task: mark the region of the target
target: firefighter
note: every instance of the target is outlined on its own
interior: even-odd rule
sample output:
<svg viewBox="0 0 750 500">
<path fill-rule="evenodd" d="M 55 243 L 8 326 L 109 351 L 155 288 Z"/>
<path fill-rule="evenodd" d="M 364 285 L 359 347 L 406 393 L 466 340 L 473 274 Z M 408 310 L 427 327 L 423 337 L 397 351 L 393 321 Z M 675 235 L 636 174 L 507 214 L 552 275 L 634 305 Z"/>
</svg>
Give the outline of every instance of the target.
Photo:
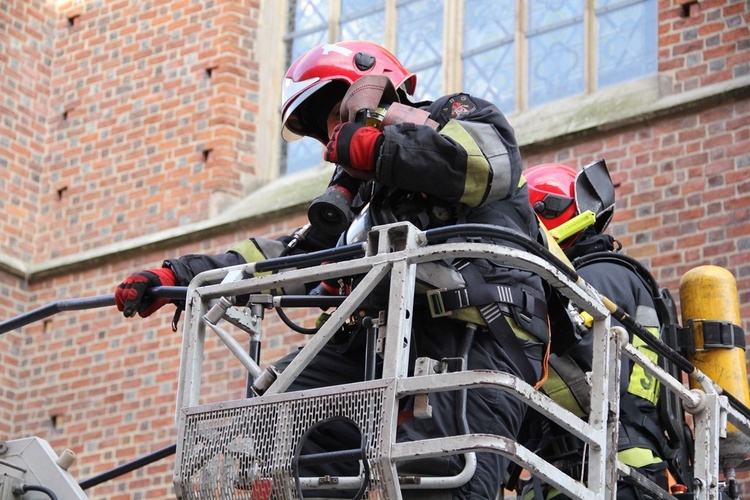
<svg viewBox="0 0 750 500">
<path fill-rule="evenodd" d="M 659 336 L 660 324 L 652 293 L 633 267 L 619 255 L 620 245 L 613 237 L 604 233 L 613 215 L 615 204 L 615 191 L 604 161 L 599 159 L 578 172 L 569 166 L 558 164 L 540 164 L 525 171 L 531 204 L 541 221 L 570 259 L 581 277 L 604 295 L 613 301 L 654 335 Z M 622 356 L 621 402 L 618 459 L 666 489 L 667 483 L 664 434 L 660 429 L 657 405 L 659 394 L 659 382 L 627 357 Z M 557 429 L 557 437 L 546 445 L 544 452 L 558 461 L 574 477 L 581 477 L 583 443 Z M 577 373 L 590 372 L 592 357 L 592 335 L 584 335 L 580 342 L 563 357 L 551 356 L 550 368 L 569 388 L 580 384 L 565 378 L 575 371 L 567 370 L 564 363 L 572 361 L 581 369 Z M 551 397 L 578 414 L 586 414 L 585 396 L 557 390 Z M 651 498 L 624 480 L 620 480 L 617 485 L 618 499 Z M 658 357 L 641 339 L 631 334 L 630 342 L 656 363 Z M 575 220 L 588 218 L 586 222 L 577 225 Z M 620 324 L 613 318 L 613 325 Z"/>
<path fill-rule="evenodd" d="M 354 219 L 364 227 L 405 219 L 424 229 L 463 223 L 485 223 L 509 228 L 534 240 L 539 236 L 538 222 L 528 203 L 528 192 L 521 174 L 522 164 L 514 133 L 503 114 L 492 103 L 464 93 L 443 96 L 433 102 L 413 103 L 416 79 L 392 54 L 379 45 L 360 40 L 315 46 L 292 63 L 285 76 L 281 110 L 283 139 L 291 141 L 310 136 L 325 146 L 324 159 L 338 166 L 331 182 L 331 191 L 345 193 L 343 205 L 332 203 L 346 221 Z M 468 369 L 490 369 L 513 373 L 535 385 L 542 376 L 548 333 L 544 292 L 539 276 L 480 259 L 460 263 L 464 284 L 450 290 L 433 290 L 446 310 L 431 311 L 426 300 L 414 300 L 412 358 L 426 356 L 437 360 L 459 356 L 467 324 L 443 313 L 466 306 L 455 300 L 467 287 L 488 289 L 485 300 L 470 304 L 471 308 L 480 307 L 485 316 L 468 349 Z M 456 394 L 443 392 L 430 395 L 433 418 L 417 419 L 410 414 L 411 402 L 405 402 L 397 439 L 407 441 L 459 434 L 463 431 L 516 437 L 526 410 L 523 404 L 499 389 L 483 388 L 468 391 L 466 407 L 467 430 L 459 422 L 463 417 L 456 414 Z M 163 304 L 144 297 L 146 288 L 162 285 L 186 285 L 201 271 L 255 260 L 266 254 L 258 247 L 272 245 L 268 240 L 252 239 L 219 256 L 193 255 L 165 261 L 161 268 L 142 271 L 127 278 L 116 290 L 116 303 L 126 316 L 151 314 Z M 288 390 L 298 390 L 363 380 L 364 329 L 354 327 L 341 342 L 326 345 Z M 498 454 L 482 453 L 475 474 L 467 484 L 452 491 L 429 491 L 428 498 L 496 499 L 509 461 Z M 363 233 L 339 224 L 335 217 L 311 217 L 312 231 L 295 252 L 315 250 L 354 241 Z M 400 466 L 398 470 L 412 473 L 427 470 L 433 475 L 453 475 L 461 471 L 463 458 L 455 456 Z M 295 357 L 294 353 L 274 364 L 282 369 Z M 382 308 L 376 293 L 369 306 L 374 312 Z M 484 238 L 484 242 L 515 245 L 504 240 Z M 510 291 L 500 297 L 499 289 Z"/>
</svg>

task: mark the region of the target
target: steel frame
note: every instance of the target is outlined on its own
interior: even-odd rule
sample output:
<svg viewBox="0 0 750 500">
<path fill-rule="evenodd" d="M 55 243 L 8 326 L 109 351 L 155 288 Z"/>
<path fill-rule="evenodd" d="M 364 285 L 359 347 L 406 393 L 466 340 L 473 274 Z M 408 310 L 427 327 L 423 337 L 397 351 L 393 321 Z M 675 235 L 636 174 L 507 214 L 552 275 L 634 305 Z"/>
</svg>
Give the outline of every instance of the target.
<svg viewBox="0 0 750 500">
<path fill-rule="evenodd" d="M 408 223 L 375 227 L 364 244 L 365 257 L 353 260 L 284 271 L 254 278 L 257 263 L 204 272 L 194 279 L 188 291 L 177 404 L 178 443 L 174 485 L 180 497 L 181 487 L 179 476 L 182 434 L 186 416 L 232 405 L 248 405 L 305 398 L 320 394 L 387 385 L 391 397 L 381 438 L 386 445 L 378 461 L 387 474 L 381 488 L 386 498 L 401 499 L 401 488 L 416 486 L 399 484 L 396 463 L 412 458 L 484 451 L 502 454 L 574 499 L 615 499 L 617 474 L 628 474 L 630 469 L 617 461 L 620 361 L 622 352 L 656 376 L 667 388 L 677 394 L 694 417 L 696 438 L 696 498 L 719 498 L 719 446 L 728 420 L 749 435 L 748 420 L 731 408 L 711 381 L 698 374 L 705 391 L 689 390 L 629 344 L 627 333 L 620 328 L 610 328 L 610 317 L 597 292 L 581 279 L 576 282 L 542 258 L 517 249 L 482 243 L 444 243 L 427 246 L 424 234 Z M 594 341 L 591 410 L 588 420 L 580 419 L 519 378 L 503 372 L 469 371 L 407 376 L 411 321 L 418 264 L 450 258 L 485 258 L 533 271 L 594 318 L 593 335 Z M 262 370 L 230 341 L 226 344 L 254 377 L 270 376 L 272 381 L 261 397 L 209 405 L 200 405 L 200 389 L 206 324 L 227 342 L 219 323 L 223 318 L 258 339 L 261 331 L 257 316 L 248 315 L 231 305 L 231 297 L 260 293 L 264 290 L 354 275 L 366 275 L 281 375 Z M 397 400 L 406 396 L 467 388 L 492 386 L 513 395 L 586 442 L 589 450 L 588 485 L 581 484 L 519 444 L 505 437 L 483 434 L 462 435 L 405 443 L 396 443 Z M 284 391 L 355 310 L 364 297 L 383 279 L 390 279 L 389 307 L 380 334 L 383 341 L 383 379 L 301 393 Z M 420 488 L 444 488 L 466 482 L 468 473 L 449 478 L 423 478 Z M 346 485 L 359 478 L 341 478 Z M 661 498 L 675 498 L 665 492 Z"/>
</svg>

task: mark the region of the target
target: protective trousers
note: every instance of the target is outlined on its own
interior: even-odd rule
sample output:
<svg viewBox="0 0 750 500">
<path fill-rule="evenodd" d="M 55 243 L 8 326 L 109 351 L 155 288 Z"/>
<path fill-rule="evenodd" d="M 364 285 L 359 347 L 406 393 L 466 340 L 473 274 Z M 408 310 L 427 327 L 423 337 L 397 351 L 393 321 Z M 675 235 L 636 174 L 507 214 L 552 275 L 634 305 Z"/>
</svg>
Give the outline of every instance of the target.
<svg viewBox="0 0 750 500">
<path fill-rule="evenodd" d="M 291 391 L 356 382 L 364 380 L 365 331 L 357 331 L 342 345 L 326 345 L 303 371 L 289 389 Z M 504 391 L 492 387 L 467 390 L 466 417 L 470 433 L 488 433 L 513 438 L 517 437 L 527 406 Z M 466 324 L 448 318 L 432 318 L 428 313 L 417 308 L 414 319 L 410 367 L 418 355 L 440 360 L 459 356 Z M 432 417 L 425 419 L 412 418 L 398 426 L 398 442 L 410 441 L 461 434 L 459 421 L 456 414 L 458 393 L 453 391 L 430 394 Z M 450 492 L 450 499 L 495 499 L 500 488 L 509 460 L 494 453 L 479 453 L 476 473 L 468 483 Z M 493 335 L 484 328 L 479 328 L 475 333 L 468 352 L 468 369 L 504 371 L 521 377 L 519 369 Z M 437 459 L 429 459 L 401 464 L 398 471 L 412 474 L 427 471 L 434 476 L 456 475 L 463 469 L 463 458 L 459 455 Z M 359 446 L 358 441 L 345 443 L 354 437 L 344 429 L 315 437 L 321 451 L 328 449 L 351 449 Z M 519 340 L 538 376 L 540 375 L 544 344 Z M 425 491 L 421 494 L 404 490 L 404 497 L 440 498 L 440 490 Z M 293 353 L 275 363 L 282 371 L 297 354 Z M 352 473 L 356 475 L 357 471 L 326 470 L 321 469 L 314 472 L 334 475 Z M 408 414 L 412 401 L 402 401 L 402 409 Z"/>
</svg>

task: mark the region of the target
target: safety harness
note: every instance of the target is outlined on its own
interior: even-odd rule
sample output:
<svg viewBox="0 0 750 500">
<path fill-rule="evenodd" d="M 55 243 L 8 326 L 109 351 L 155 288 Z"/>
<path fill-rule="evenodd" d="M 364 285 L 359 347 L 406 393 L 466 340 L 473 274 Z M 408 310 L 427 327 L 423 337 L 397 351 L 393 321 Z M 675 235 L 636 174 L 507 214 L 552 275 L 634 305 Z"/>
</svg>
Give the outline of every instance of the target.
<svg viewBox="0 0 750 500">
<path fill-rule="evenodd" d="M 426 292 L 429 308 L 433 317 L 451 316 L 457 311 L 472 307 L 476 307 L 484 323 L 495 338 L 506 350 L 521 372 L 524 380 L 535 385 L 539 380 L 523 349 L 516 332 L 509 323 L 507 317 L 515 315 L 524 325 L 531 325 L 535 318 L 547 323 L 547 303 L 521 287 L 516 288 L 504 285 L 487 283 L 475 265 L 469 260 L 461 259 L 454 262 L 453 266 L 463 277 L 465 286 L 448 290 L 444 288 L 430 290 Z M 540 341 L 547 342 L 547 335 L 540 339 L 535 330 L 535 336 Z"/>
</svg>

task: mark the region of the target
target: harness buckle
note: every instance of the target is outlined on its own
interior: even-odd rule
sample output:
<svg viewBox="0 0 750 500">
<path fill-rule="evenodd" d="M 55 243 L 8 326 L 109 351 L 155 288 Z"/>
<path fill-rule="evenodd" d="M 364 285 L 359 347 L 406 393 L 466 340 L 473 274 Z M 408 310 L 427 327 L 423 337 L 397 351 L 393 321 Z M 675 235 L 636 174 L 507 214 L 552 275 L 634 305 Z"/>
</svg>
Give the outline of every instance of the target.
<svg viewBox="0 0 750 500">
<path fill-rule="evenodd" d="M 535 306 L 534 301 L 534 297 L 526 290 L 522 289 L 523 303 L 519 309 L 520 310 L 519 314 L 520 318 L 527 322 L 531 323 L 534 315 Z"/>
<path fill-rule="evenodd" d="M 432 318 L 449 316 L 453 313 L 446 309 L 443 299 L 442 293 L 447 291 L 446 287 L 437 289 L 429 290 L 426 293 L 427 300 Z"/>
</svg>

